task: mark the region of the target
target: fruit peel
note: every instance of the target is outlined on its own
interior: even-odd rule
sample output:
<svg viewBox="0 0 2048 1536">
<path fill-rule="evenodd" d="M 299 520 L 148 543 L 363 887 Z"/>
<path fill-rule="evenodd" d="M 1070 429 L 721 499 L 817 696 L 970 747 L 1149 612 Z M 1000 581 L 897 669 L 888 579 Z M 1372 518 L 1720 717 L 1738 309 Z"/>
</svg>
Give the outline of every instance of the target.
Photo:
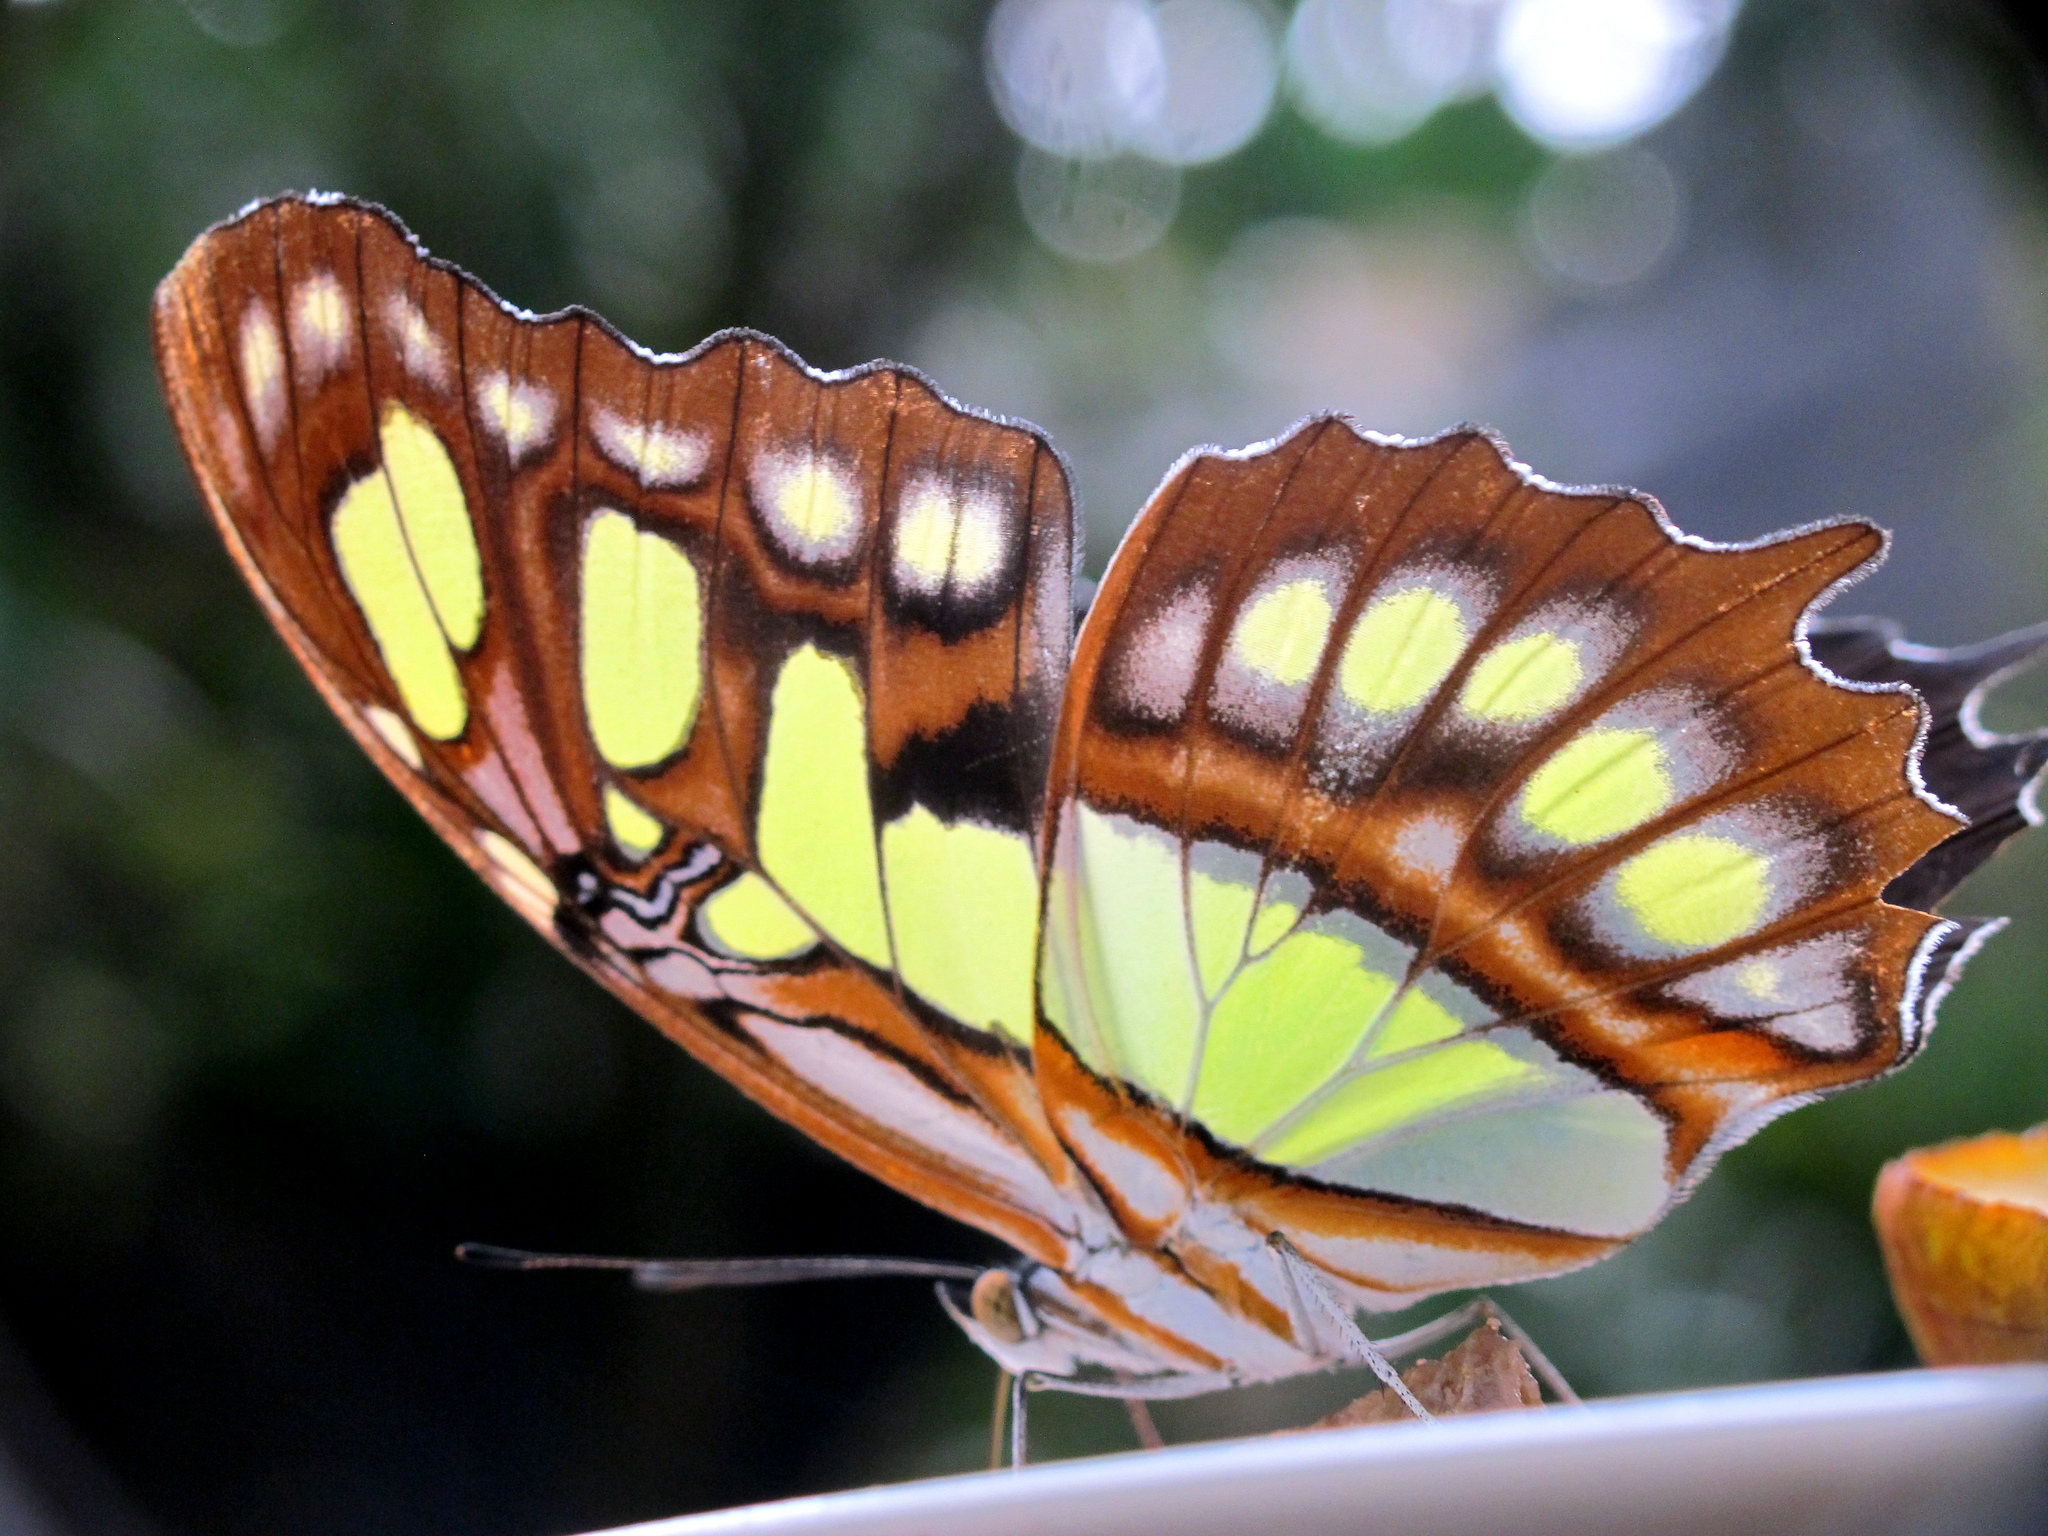
<svg viewBox="0 0 2048 1536">
<path fill-rule="evenodd" d="M 1895 1300 L 1921 1358 L 1931 1366 L 2048 1360 L 2048 1124 L 2022 1134 L 1993 1133 L 1914 1150 L 1884 1166 L 1873 1197 L 1873 1214 Z"/>
</svg>

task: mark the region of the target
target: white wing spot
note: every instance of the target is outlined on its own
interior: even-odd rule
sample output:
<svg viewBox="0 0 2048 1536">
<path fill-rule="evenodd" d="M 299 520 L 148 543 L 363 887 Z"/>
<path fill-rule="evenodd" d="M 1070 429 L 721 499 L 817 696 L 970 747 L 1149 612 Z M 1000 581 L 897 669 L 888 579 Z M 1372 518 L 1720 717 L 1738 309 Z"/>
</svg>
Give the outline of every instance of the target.
<svg viewBox="0 0 2048 1536">
<path fill-rule="evenodd" d="M 284 348 L 276 322 L 260 301 L 252 301 L 242 320 L 240 330 L 240 362 L 244 397 L 260 440 L 266 449 L 273 447 L 286 413 Z"/>
<path fill-rule="evenodd" d="M 301 386 L 310 389 L 340 367 L 349 356 L 353 323 L 350 306 L 336 277 L 330 272 L 321 270 L 302 282 L 292 297 L 290 316 L 293 361 Z"/>
<path fill-rule="evenodd" d="M 859 492 L 847 472 L 822 453 L 809 450 L 794 454 L 765 454 L 754 464 L 750 478 L 753 502 L 771 536 L 791 557 L 806 563 L 829 564 L 846 559 L 857 549 L 865 525 Z"/>
<path fill-rule="evenodd" d="M 1664 987 L 1667 995 L 1703 1008 L 1718 1019 L 1743 1022 L 1804 1049 L 1826 1054 L 1854 1052 L 1862 1044 L 1866 1007 L 1861 1001 L 1857 965 L 1860 948 L 1856 931 L 1842 931 L 1774 948 L 1681 978 Z"/>
<path fill-rule="evenodd" d="M 1115 664 L 1111 680 L 1116 697 L 1127 712 L 1141 718 L 1167 724 L 1182 717 L 1188 705 L 1203 640 L 1212 615 L 1212 597 L 1205 587 L 1188 587 L 1143 620 Z"/>
<path fill-rule="evenodd" d="M 386 307 L 385 318 L 403 366 L 409 374 L 440 391 L 449 388 L 451 372 L 447 348 L 419 308 L 405 295 L 393 293 Z"/>
<path fill-rule="evenodd" d="M 545 386 L 528 382 L 512 382 L 503 372 L 491 372 L 481 378 L 475 396 L 486 427 L 504 443 L 509 459 L 515 467 L 549 440 L 554 425 L 555 397 Z"/>
<path fill-rule="evenodd" d="M 1002 572 L 1008 539 L 1008 519 L 1001 501 L 983 490 L 962 490 L 931 476 L 915 482 L 904 498 L 894 532 L 894 569 L 898 585 L 929 597 L 941 596 L 949 582 L 957 596 L 978 596 Z"/>
<path fill-rule="evenodd" d="M 697 480 L 703 473 L 709 458 L 709 445 L 702 434 L 632 421 L 602 406 L 592 411 L 592 430 L 601 451 L 615 465 L 635 475 L 645 489 L 683 489 Z"/>
<path fill-rule="evenodd" d="M 254 494 L 252 477 L 241 426 L 231 408 L 224 403 L 216 403 L 213 414 L 213 435 L 216 448 L 235 491 L 243 496 Z"/>
<path fill-rule="evenodd" d="M 476 840 L 480 849 L 504 879 L 498 888 L 507 901 L 532 923 L 544 927 L 552 923 L 558 900 L 553 883 L 526 851 L 492 828 L 477 831 Z"/>
<path fill-rule="evenodd" d="M 364 719 L 392 751 L 417 772 L 423 769 L 423 759 L 421 750 L 409 727 L 392 711 L 379 705 L 371 704 L 364 708 Z"/>
<path fill-rule="evenodd" d="M 1454 818 L 1440 813 L 1425 813 L 1403 823 L 1390 842 L 1394 860 L 1416 877 L 1440 880 L 1450 875 L 1463 844 L 1464 830 Z"/>
</svg>

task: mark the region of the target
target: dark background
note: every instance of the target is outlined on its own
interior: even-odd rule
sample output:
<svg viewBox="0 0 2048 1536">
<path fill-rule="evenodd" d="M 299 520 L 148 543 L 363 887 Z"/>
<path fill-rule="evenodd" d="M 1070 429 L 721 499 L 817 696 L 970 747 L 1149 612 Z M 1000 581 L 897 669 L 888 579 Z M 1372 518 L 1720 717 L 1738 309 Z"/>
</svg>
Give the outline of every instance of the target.
<svg viewBox="0 0 2048 1536">
<path fill-rule="evenodd" d="M 386 202 L 432 247 L 531 309 L 588 301 L 649 346 L 677 347 L 730 323 L 773 330 L 820 366 L 905 357 L 962 398 L 1042 423 L 1074 458 L 1096 569 L 1167 464 L 1193 442 L 1249 443 L 1327 405 L 1402 432 L 1483 418 L 1552 478 L 1642 484 L 1690 531 L 1726 540 L 1828 515 L 1872 516 L 1899 533 L 1891 564 L 1837 611 L 1885 608 L 1930 642 L 1961 642 L 2048 613 L 2048 225 L 2041 118 L 2021 39 L 1991 10 L 1936 3 L 1647 6 L 1727 22 L 1725 56 L 1665 119 L 1573 144 L 1484 89 L 1367 144 L 1295 77 L 1247 145 L 1182 169 L 1139 158 L 1071 166 L 1026 149 L 992 104 L 984 6 L 933 0 L 556 4 L 535 0 L 12 0 L 0 20 L 0 1521 L 24 1532 L 542 1533 L 976 1465 L 993 1373 L 912 1282 L 649 1299 L 601 1276 L 511 1276 L 457 1268 L 460 1238 L 630 1254 L 897 1253 L 982 1260 L 992 1245 L 851 1172 L 741 1100 L 584 981 L 487 895 L 358 757 L 263 624 L 205 522 L 158 401 L 146 340 L 149 291 L 194 234 L 256 195 L 316 185 Z M 1906 1145 L 2048 1115 L 2048 837 L 2004 856 L 1954 904 L 2016 915 L 1947 1004 L 1941 1035 L 1908 1074 L 1777 1123 L 1645 1243 L 1606 1266 L 1505 1297 L 1584 1390 L 1601 1393 L 1900 1366 L 1911 1358 L 1884 1293 L 1864 1210 L 1877 1164 Z M 1347 1390 L 1329 1381 L 1165 1408 L 1169 1436 L 1296 1423 Z M 1122 1448 L 1129 1435 L 1113 1405 L 1040 1397 L 1033 1431 L 1042 1455 Z M 1993 719 L 2048 718 L 2048 692 L 2019 683 Z M 1292 9 L 1239 7 L 1278 39 Z"/>
</svg>

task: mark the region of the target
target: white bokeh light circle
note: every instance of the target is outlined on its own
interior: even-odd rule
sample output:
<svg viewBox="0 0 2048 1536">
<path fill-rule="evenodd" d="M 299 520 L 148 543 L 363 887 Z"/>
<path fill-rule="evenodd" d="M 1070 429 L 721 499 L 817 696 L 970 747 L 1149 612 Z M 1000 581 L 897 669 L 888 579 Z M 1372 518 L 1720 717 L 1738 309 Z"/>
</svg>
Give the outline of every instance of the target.
<svg viewBox="0 0 2048 1536">
<path fill-rule="evenodd" d="M 1522 233 L 1534 257 L 1548 274 L 1574 289 L 1611 289 L 1642 280 L 1664 265 L 1677 245 L 1683 218 L 1683 192 L 1666 162 L 1646 148 L 1631 146 L 1598 155 L 1566 157 L 1555 162 L 1532 185 L 1522 213 Z"/>
<path fill-rule="evenodd" d="M 1009 126 L 1028 143 L 1049 154 L 1068 159 L 1104 158 L 1125 152 L 1147 126 L 1157 120 L 1167 95 L 1166 57 L 1152 8 L 1141 0 L 1002 0 L 989 20 L 986 48 L 987 73 L 995 105 Z"/>
<path fill-rule="evenodd" d="M 1155 112 L 1134 134 L 1132 148 L 1169 164 L 1192 165 L 1214 161 L 1237 151 L 1255 135 L 1270 113 L 1279 73 L 1274 43 L 1263 17 L 1243 0 L 1166 0 L 1152 15 L 1164 62 L 1165 88 Z"/>
<path fill-rule="evenodd" d="M 1393 55 L 1406 74 L 1445 100 L 1482 94 L 1491 82 L 1493 30 L 1497 9 L 1496 0 L 1385 0 L 1385 29 Z"/>
<path fill-rule="evenodd" d="M 1443 102 L 1485 87 L 1493 7 L 1473 0 L 1302 0 L 1286 34 L 1290 87 L 1305 115 L 1335 137 L 1361 144 L 1388 143 L 1415 129 Z"/>
<path fill-rule="evenodd" d="M 1156 245 L 1171 225 L 1179 205 L 1181 174 L 1177 168 L 1137 154 L 1103 159 L 1067 159 L 1027 147 L 1018 165 L 1017 188 L 1023 214 L 1034 233 L 1047 247 L 1076 260 L 1104 263 L 1126 260 Z"/>
<path fill-rule="evenodd" d="M 1643 132 L 1674 113 L 1707 77 L 1720 56 L 1734 8 L 1732 0 L 1508 0 L 1501 13 L 1496 50 L 1497 89 L 1504 109 L 1529 135 L 1557 149 L 1590 149 L 1618 143 Z"/>
</svg>

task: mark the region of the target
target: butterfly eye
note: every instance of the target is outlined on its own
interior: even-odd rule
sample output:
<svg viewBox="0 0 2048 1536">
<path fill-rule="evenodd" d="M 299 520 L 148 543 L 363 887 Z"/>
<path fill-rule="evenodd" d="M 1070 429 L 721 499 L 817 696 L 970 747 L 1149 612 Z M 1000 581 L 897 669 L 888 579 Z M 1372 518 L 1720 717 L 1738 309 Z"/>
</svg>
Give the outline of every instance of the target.
<svg viewBox="0 0 2048 1536">
<path fill-rule="evenodd" d="M 991 1269 L 979 1276 L 973 1285 L 970 1296 L 970 1308 L 975 1321 L 992 1337 L 1005 1344 L 1020 1344 L 1037 1330 L 1028 1323 L 1034 1323 L 1013 1275 L 1007 1270 Z"/>
</svg>

